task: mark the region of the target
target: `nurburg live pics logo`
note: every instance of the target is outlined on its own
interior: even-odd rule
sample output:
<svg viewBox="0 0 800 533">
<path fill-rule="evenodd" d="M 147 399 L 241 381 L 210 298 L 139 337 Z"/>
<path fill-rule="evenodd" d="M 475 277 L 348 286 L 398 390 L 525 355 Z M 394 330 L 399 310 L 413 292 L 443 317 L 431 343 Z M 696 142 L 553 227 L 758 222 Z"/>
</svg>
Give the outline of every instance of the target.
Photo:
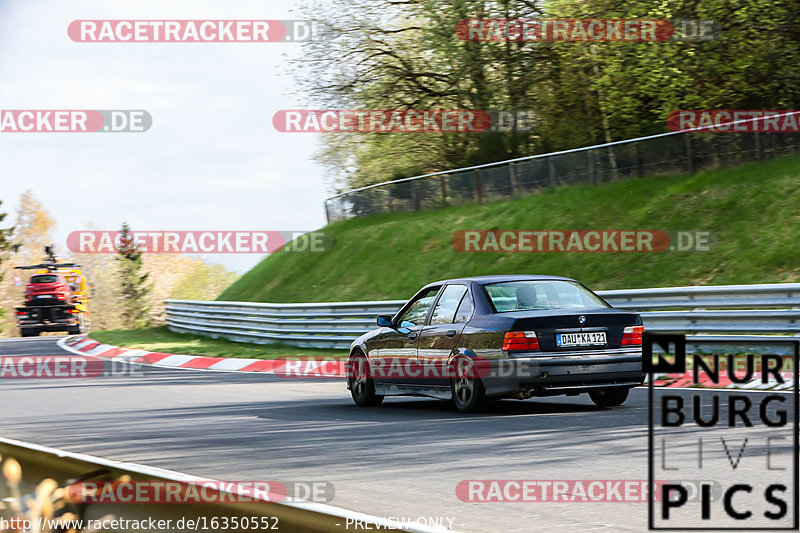
<svg viewBox="0 0 800 533">
<path fill-rule="evenodd" d="M 800 340 L 783 341 L 793 348 L 793 356 L 744 354 L 714 355 L 694 354 L 687 360 L 685 335 L 646 334 L 643 341 L 643 367 L 649 376 L 648 479 L 651 489 L 660 493 L 648 501 L 648 526 L 650 530 L 796 531 L 800 525 L 800 503 L 798 499 L 798 445 L 800 441 L 798 413 L 799 394 L 797 374 Z M 677 483 L 656 485 L 658 479 L 672 479 L 683 476 L 687 471 L 697 478 L 712 478 L 721 485 L 721 498 L 712 496 L 713 485 L 701 484 L 699 498 L 691 502 L 686 488 Z M 679 373 L 691 378 L 691 384 L 684 389 L 662 389 L 655 396 L 653 383 L 655 378 L 666 373 Z M 713 387 L 724 385 L 728 380 L 734 384 L 744 384 L 755 380 L 764 392 L 695 388 L 701 385 Z M 772 386 L 782 384 L 793 379 L 792 393 L 765 390 Z M 653 359 L 654 348 L 659 348 L 658 359 Z"/>
</svg>

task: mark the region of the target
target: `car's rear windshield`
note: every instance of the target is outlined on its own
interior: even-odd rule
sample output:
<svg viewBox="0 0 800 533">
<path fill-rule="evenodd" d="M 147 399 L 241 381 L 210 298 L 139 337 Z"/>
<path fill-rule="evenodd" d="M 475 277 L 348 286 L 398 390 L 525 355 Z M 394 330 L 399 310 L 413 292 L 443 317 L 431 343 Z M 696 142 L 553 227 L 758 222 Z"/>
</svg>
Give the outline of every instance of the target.
<svg viewBox="0 0 800 533">
<path fill-rule="evenodd" d="M 30 281 L 32 283 L 52 283 L 58 281 L 58 277 L 55 275 L 40 275 L 36 276 L 33 276 Z"/>
<path fill-rule="evenodd" d="M 578 283 L 560 280 L 528 280 L 524 281 L 513 281 L 485 284 L 484 288 L 497 313 L 521 310 L 545 310 L 552 309 L 579 310 L 603 308 L 610 307 L 605 302 Z"/>
</svg>

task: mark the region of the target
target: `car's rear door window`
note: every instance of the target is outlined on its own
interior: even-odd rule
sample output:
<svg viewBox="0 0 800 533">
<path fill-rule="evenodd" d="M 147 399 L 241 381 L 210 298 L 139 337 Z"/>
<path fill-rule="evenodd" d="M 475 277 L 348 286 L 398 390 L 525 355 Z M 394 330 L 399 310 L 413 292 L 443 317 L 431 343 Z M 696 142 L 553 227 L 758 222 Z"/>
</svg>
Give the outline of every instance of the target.
<svg viewBox="0 0 800 533">
<path fill-rule="evenodd" d="M 459 323 L 468 322 L 472 317 L 474 309 L 474 306 L 471 294 L 468 291 L 464 296 L 457 310 L 454 320 L 454 322 Z"/>
<path fill-rule="evenodd" d="M 453 322 L 457 310 L 462 299 L 467 291 L 466 285 L 454 284 L 448 286 L 443 290 L 434 310 L 430 323 L 433 324 L 445 324 Z"/>
</svg>

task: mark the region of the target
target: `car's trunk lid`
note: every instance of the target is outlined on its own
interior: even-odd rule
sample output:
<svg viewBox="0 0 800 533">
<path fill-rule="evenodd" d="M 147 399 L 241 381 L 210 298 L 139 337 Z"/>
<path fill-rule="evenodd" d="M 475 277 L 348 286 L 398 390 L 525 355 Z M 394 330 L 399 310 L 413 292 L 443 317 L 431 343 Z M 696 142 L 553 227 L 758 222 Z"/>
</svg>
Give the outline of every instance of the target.
<svg viewBox="0 0 800 533">
<path fill-rule="evenodd" d="M 511 331 L 535 331 L 542 351 L 560 351 L 619 348 L 621 344 L 624 328 L 628 326 L 641 325 L 642 321 L 638 314 L 614 309 L 594 309 L 577 311 L 555 310 L 513 311 L 502 314 L 515 319 Z M 579 348 L 573 347 L 556 347 L 556 335 L 562 333 L 596 332 L 605 330 L 607 339 L 607 345 L 583 346 Z"/>
</svg>

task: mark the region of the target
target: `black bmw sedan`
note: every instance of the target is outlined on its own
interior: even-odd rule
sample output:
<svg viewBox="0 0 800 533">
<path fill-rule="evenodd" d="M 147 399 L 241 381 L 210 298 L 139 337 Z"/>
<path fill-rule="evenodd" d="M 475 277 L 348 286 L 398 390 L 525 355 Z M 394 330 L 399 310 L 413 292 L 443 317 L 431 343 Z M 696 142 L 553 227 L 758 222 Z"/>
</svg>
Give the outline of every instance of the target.
<svg viewBox="0 0 800 533">
<path fill-rule="evenodd" d="M 425 286 L 394 315 L 380 315 L 377 319 L 378 328 L 361 336 L 352 343 L 347 364 L 347 387 L 358 406 L 378 406 L 386 395 L 425 396 L 451 400 L 460 412 L 470 412 L 484 408 L 492 399 L 507 398 L 526 399 L 534 396 L 577 395 L 586 392 L 598 407 L 620 406 L 627 397 L 629 389 L 643 383 L 642 352 L 643 324 L 639 314 L 615 309 L 579 282 L 565 277 L 535 275 L 504 275 L 463 278 L 440 281 Z"/>
</svg>

